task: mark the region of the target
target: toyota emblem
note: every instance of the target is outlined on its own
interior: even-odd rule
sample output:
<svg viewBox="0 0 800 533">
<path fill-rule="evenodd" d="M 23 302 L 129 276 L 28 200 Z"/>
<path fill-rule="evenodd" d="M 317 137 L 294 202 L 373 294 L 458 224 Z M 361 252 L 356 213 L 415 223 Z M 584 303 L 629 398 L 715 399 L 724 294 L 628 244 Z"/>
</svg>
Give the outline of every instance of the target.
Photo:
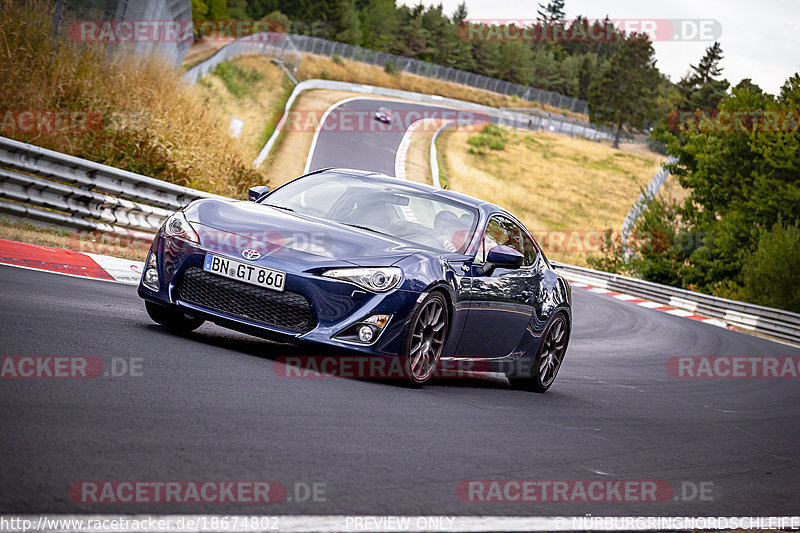
<svg viewBox="0 0 800 533">
<path fill-rule="evenodd" d="M 262 254 L 258 251 L 253 249 L 244 249 L 241 254 L 245 259 L 250 260 L 254 260 L 258 259 L 261 255 Z"/>
</svg>

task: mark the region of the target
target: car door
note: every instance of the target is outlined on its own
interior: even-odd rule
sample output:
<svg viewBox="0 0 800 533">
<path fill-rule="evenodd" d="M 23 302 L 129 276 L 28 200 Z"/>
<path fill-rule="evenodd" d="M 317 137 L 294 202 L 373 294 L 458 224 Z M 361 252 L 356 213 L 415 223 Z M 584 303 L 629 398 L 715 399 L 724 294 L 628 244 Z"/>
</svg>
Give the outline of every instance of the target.
<svg viewBox="0 0 800 533">
<path fill-rule="evenodd" d="M 503 357 L 513 352 L 523 338 L 536 302 L 539 272 L 535 267 L 537 255 L 537 250 L 531 238 L 521 225 L 510 218 L 501 214 L 491 216 L 484 231 L 479 250 L 468 274 L 471 278 L 468 300 L 469 309 L 457 351 L 458 356 Z M 486 256 L 491 248 L 498 245 L 510 246 L 524 255 L 523 265 L 518 269 L 494 268 L 487 272 Z"/>
</svg>

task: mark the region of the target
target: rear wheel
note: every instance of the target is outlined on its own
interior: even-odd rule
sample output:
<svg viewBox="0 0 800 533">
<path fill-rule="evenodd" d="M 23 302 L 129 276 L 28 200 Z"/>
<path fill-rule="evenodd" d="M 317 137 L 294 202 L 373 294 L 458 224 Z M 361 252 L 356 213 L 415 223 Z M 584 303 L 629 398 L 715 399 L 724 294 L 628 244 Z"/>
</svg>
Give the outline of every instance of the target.
<svg viewBox="0 0 800 533">
<path fill-rule="evenodd" d="M 513 387 L 542 393 L 549 389 L 558 373 L 566 351 L 568 340 L 568 328 L 566 318 L 560 313 L 553 320 L 544 334 L 536 357 L 531 368 L 530 375 L 522 378 L 516 377 L 509 378 L 509 382 Z"/>
<path fill-rule="evenodd" d="M 205 321 L 204 319 L 193 317 L 178 311 L 173 310 L 165 306 L 154 303 L 146 300 L 145 304 L 147 312 L 151 319 L 161 325 L 176 331 L 185 332 L 190 332 L 200 327 Z"/>
<path fill-rule="evenodd" d="M 443 350 L 449 330 L 449 318 L 447 310 L 447 303 L 443 295 L 438 292 L 432 292 L 422 303 L 414 313 L 401 356 L 406 377 L 414 385 L 420 386 L 429 380 L 434 374 Z"/>
</svg>

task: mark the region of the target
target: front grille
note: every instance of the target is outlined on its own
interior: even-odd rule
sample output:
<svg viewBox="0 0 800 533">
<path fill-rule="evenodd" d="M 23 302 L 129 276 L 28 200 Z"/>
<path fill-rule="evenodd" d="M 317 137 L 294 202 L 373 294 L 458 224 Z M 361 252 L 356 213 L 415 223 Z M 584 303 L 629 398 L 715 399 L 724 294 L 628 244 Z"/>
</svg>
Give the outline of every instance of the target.
<svg viewBox="0 0 800 533">
<path fill-rule="evenodd" d="M 316 323 L 310 306 L 306 298 L 299 294 L 290 292 L 278 292 L 235 280 L 225 278 L 191 266 L 185 272 L 177 286 L 177 298 L 197 306 L 254 322 L 298 333 L 306 333 L 315 327 Z"/>
</svg>

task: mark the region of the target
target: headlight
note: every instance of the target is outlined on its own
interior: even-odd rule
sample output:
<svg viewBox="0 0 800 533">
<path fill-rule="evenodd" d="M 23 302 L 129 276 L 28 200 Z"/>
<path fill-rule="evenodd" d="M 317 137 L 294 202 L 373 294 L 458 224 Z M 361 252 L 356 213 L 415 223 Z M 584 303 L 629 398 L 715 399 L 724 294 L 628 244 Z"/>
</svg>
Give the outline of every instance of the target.
<svg viewBox="0 0 800 533">
<path fill-rule="evenodd" d="M 159 276 L 157 266 L 157 262 L 155 254 L 151 251 L 148 256 L 145 267 L 145 270 L 142 277 L 142 281 L 144 285 L 152 290 L 157 291 L 159 290 Z"/>
<path fill-rule="evenodd" d="M 167 236 L 180 239 L 197 244 L 199 244 L 199 236 L 180 210 L 168 218 L 164 226 L 164 232 Z"/>
<path fill-rule="evenodd" d="M 384 267 L 380 268 L 345 268 L 328 270 L 322 273 L 322 276 L 348 281 L 373 292 L 385 292 L 390 290 L 397 286 L 401 279 L 402 275 L 401 269 L 397 267 Z"/>
</svg>

